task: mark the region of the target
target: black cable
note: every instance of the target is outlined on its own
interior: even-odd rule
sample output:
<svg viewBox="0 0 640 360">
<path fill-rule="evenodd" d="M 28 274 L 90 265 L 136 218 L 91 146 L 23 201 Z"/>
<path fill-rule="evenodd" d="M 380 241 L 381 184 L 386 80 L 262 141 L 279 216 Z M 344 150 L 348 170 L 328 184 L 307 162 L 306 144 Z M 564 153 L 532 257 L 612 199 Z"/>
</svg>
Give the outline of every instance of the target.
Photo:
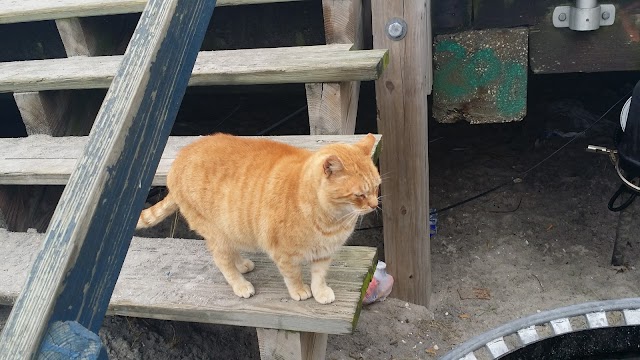
<svg viewBox="0 0 640 360">
<path fill-rule="evenodd" d="M 598 123 L 621 102 L 629 97 L 632 93 L 632 90 L 615 103 L 603 114 L 594 122 L 585 129 L 576 135 L 548 156 L 524 172 L 518 177 L 512 177 L 512 179 L 486 191 L 457 203 L 430 212 L 431 215 L 443 212 L 462 205 L 487 195 L 507 185 L 518 183 L 527 176 L 534 170 L 553 157 L 573 142 L 579 137 L 595 126 Z"/>
<path fill-rule="evenodd" d="M 638 195 L 635 191 L 630 191 L 625 184 L 621 184 L 617 191 L 613 195 L 608 204 L 608 209 L 613 212 L 617 212 L 621 211 L 625 209 L 632 204 Z M 617 207 L 613 206 L 622 193 L 631 194 L 627 200 Z"/>
<path fill-rule="evenodd" d="M 267 128 L 261 131 L 256 134 L 257 136 L 261 136 L 266 134 L 276 128 L 288 121 L 306 109 L 307 109 L 307 105 L 305 105 L 284 118 L 275 123 Z"/>
</svg>

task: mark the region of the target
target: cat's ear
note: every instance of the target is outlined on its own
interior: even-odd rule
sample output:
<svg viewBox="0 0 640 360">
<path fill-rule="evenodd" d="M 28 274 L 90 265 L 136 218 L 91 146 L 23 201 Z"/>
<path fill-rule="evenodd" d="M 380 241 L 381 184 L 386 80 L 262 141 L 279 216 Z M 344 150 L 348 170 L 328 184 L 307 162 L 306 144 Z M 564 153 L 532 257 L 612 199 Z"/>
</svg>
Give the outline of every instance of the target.
<svg viewBox="0 0 640 360">
<path fill-rule="evenodd" d="M 342 162 L 338 156 L 334 155 L 329 155 L 331 156 L 326 157 L 324 161 L 323 162 L 323 169 L 326 176 L 328 177 L 338 171 L 343 170 L 344 166 Z"/>
<path fill-rule="evenodd" d="M 366 136 L 357 143 L 356 142 L 356 146 L 360 148 L 366 155 L 370 156 L 372 152 L 373 148 L 375 144 L 375 136 L 370 133 L 369 132 Z"/>
</svg>

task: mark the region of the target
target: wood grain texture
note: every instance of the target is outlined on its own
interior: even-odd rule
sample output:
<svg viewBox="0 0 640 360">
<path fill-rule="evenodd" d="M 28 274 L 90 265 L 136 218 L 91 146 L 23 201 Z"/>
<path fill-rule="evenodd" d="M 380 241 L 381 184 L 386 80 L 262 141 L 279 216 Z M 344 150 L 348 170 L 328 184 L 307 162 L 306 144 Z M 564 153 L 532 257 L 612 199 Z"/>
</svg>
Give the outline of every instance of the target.
<svg viewBox="0 0 640 360">
<path fill-rule="evenodd" d="M 87 135 L 90 131 L 104 97 L 104 90 L 85 90 L 81 96 L 73 91 L 55 91 L 14 93 L 14 98 L 26 128 L 28 135 L 42 134 L 54 136 L 76 136 Z"/>
<path fill-rule="evenodd" d="M 0 217 L 3 223 L 0 227 L 8 229 L 12 231 L 27 231 L 30 227 L 44 233 L 47 229 L 49 222 L 63 191 L 63 187 L 59 186 L 26 186 L 0 185 Z"/>
<path fill-rule="evenodd" d="M 81 98 L 77 92 L 63 90 L 58 91 L 14 93 L 14 99 L 19 110 L 28 135 L 39 134 L 45 134 L 54 136 L 75 135 L 87 135 L 90 130 L 104 97 L 104 90 L 85 90 Z M 15 231 L 25 231 L 29 226 L 44 232 L 52 216 L 62 191 L 61 187 L 31 186 L 27 188 L 0 186 L 0 212 L 6 220 L 6 228 Z M 97 55 L 94 36 L 85 19 L 61 19 L 56 22 L 68 55 Z"/>
<path fill-rule="evenodd" d="M 300 333 L 281 330 L 257 328 L 257 334 L 259 343 L 260 359 L 263 360 L 302 360 L 302 355 Z"/>
<path fill-rule="evenodd" d="M 23 288 L 0 336 L 0 359 L 15 358 L 35 358 L 39 352 L 42 339 L 49 326 L 57 321 L 74 320 L 95 334 L 99 330 L 128 248 L 138 215 L 142 209 L 154 172 L 176 116 L 216 1 L 207 0 L 151 0 L 143 13 L 94 125 L 86 148 L 78 161 L 79 165 L 70 178 Z"/>
<path fill-rule="evenodd" d="M 35 135 L 25 138 L 0 138 L 0 184 L 11 185 L 65 185 L 77 164 L 88 141 L 88 137 L 51 137 L 43 135 Z M 283 136 L 263 137 L 310 150 L 316 150 L 322 146 L 333 143 L 354 143 L 360 140 L 364 135 L 328 135 L 324 136 Z M 199 137 L 170 137 L 165 148 L 151 185 L 158 186 L 166 185 L 166 176 L 172 163 L 180 149 Z M 377 143 L 382 136 L 376 134 Z"/>
<path fill-rule="evenodd" d="M 289 83 L 334 82 L 345 80 L 376 80 L 384 68 L 387 50 L 367 50 L 349 51 L 351 44 L 332 45 L 214 51 L 200 52 L 189 82 L 189 86 L 218 85 L 239 85 Z M 122 60 L 122 56 L 100 56 L 98 57 L 80 57 L 0 63 L 0 92 L 16 92 L 100 88 L 108 88 Z"/>
<path fill-rule="evenodd" d="M 372 0 L 374 48 L 389 48 L 390 64 L 376 84 L 378 115 L 378 128 L 384 139 L 380 156 L 381 173 L 389 175 L 382 185 L 384 199 L 383 210 L 385 257 L 389 273 L 393 274 L 396 279 L 391 296 L 427 307 L 431 292 L 430 245 L 428 222 L 429 215 L 428 176 L 427 95 L 431 72 L 428 66 L 431 55 L 431 39 L 427 36 L 430 23 L 430 0 Z M 387 37 L 385 24 L 392 17 L 403 18 L 409 26 L 405 39 L 393 41 Z"/>
<path fill-rule="evenodd" d="M 328 334 L 311 333 L 307 332 L 293 332 L 282 330 L 258 328 L 257 333 L 259 342 L 260 356 L 261 360 L 325 360 Z"/>
<path fill-rule="evenodd" d="M 108 15 L 142 12 L 148 0 L 3 0 L 0 4 L 0 24 L 6 23 L 29 22 L 33 21 L 50 20 L 78 17 L 84 17 Z M 216 6 L 229 6 L 284 2 L 299 1 L 302 0 L 218 0 Z"/>
<path fill-rule="evenodd" d="M 80 18 L 67 18 L 65 19 L 58 19 L 55 22 L 66 52 L 68 57 L 75 56 L 95 56 L 98 48 L 98 44 L 96 36 L 88 29 L 88 25 Z"/>
<path fill-rule="evenodd" d="M 327 282 L 335 291 L 336 301 L 329 305 L 322 305 L 311 299 L 299 302 L 291 299 L 282 278 L 273 262 L 265 254 L 246 254 L 256 265 L 256 269 L 244 276 L 255 285 L 256 295 L 248 299 L 238 298 L 233 292 L 215 265 L 203 240 L 181 239 L 156 239 L 134 237 L 130 246 L 111 299 L 107 314 L 204 323 L 210 323 L 336 334 L 347 334 L 353 331 L 362 294 L 361 289 L 367 276 L 375 270 L 376 249 L 369 247 L 345 246 L 338 251 L 329 271 Z M 43 234 L 31 233 L 16 233 L 0 230 L 0 304 L 11 305 L 19 294 L 43 240 Z M 305 265 L 305 282 L 310 280 L 309 268 Z M 321 339 L 315 339 L 321 346 Z"/>
<path fill-rule="evenodd" d="M 342 82 L 338 83 L 313 83 L 305 85 L 306 89 L 310 127 L 310 133 L 314 135 L 327 134 L 353 134 L 355 129 L 360 89 L 360 82 Z M 323 0 L 323 11 L 325 36 L 327 44 L 354 44 L 354 49 L 362 49 L 363 43 L 363 15 L 362 0 Z"/>
<path fill-rule="evenodd" d="M 324 333 L 316 333 L 304 332 L 300 334 L 301 338 L 301 343 L 302 359 L 309 360 L 324 360 L 326 357 L 326 351 L 328 338 L 328 334 Z"/>
</svg>

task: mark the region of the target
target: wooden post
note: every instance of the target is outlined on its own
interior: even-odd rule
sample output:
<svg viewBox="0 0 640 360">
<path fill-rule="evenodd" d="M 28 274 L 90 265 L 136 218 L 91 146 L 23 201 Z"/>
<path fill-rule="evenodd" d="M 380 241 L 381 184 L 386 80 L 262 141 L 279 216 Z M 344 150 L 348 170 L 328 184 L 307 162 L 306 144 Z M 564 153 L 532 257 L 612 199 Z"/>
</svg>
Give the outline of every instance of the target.
<svg viewBox="0 0 640 360">
<path fill-rule="evenodd" d="M 137 217 L 142 207 L 177 113 L 216 2 L 211 0 L 150 0 L 143 13 L 119 68 L 97 117 L 84 152 L 65 189 L 47 232 L 42 248 L 35 260 L 29 276 L 0 336 L 0 359 L 36 358 L 44 335 L 53 324 L 70 320 L 94 333 L 99 330 L 129 245 Z"/>
<path fill-rule="evenodd" d="M 372 24 L 374 48 L 389 48 L 389 65 L 376 84 L 376 92 L 378 112 L 378 131 L 382 134 L 381 171 L 385 179 L 381 185 L 384 196 L 383 211 L 385 256 L 388 271 L 396 278 L 391 296 L 414 303 L 427 306 L 430 300 L 431 286 L 429 220 L 428 174 L 427 97 L 430 90 L 431 70 L 430 0 L 372 0 Z M 406 36 L 400 40 L 392 40 L 387 33 L 387 24 L 393 17 L 406 21 Z"/>
<path fill-rule="evenodd" d="M 311 135 L 347 135 L 354 134 L 356 121 L 360 88 L 360 82 L 342 82 L 340 83 L 314 83 L 305 85 L 307 96 L 310 130 Z M 353 44 L 355 49 L 361 49 L 363 37 L 362 32 L 362 0 L 322 0 L 323 8 L 325 36 L 327 44 Z"/>
<path fill-rule="evenodd" d="M 256 328 L 259 342 L 260 354 L 261 360 L 324 360 L 326 356 L 326 351 L 328 335 L 320 333 L 296 332 L 274 329 Z"/>
</svg>

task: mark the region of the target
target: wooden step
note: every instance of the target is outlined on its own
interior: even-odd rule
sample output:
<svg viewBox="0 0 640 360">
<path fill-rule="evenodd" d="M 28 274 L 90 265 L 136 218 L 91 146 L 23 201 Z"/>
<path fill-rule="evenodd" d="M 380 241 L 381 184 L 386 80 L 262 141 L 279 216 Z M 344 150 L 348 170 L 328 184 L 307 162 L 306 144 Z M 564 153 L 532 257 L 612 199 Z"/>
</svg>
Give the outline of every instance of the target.
<svg viewBox="0 0 640 360">
<path fill-rule="evenodd" d="M 333 44 L 313 46 L 252 49 L 200 52 L 195 64 L 189 86 L 220 85 L 241 85 L 291 83 L 313 83 L 374 80 L 378 78 L 386 65 L 388 57 L 388 50 L 350 50 L 353 44 Z M 77 56 L 68 58 L 9 62 L 0 63 L 0 92 L 17 92 L 101 88 L 108 88 L 122 60 L 122 56 L 110 56 L 88 57 Z"/>
<path fill-rule="evenodd" d="M 363 286 L 373 273 L 376 254 L 375 248 L 365 247 L 345 246 L 337 254 L 328 273 L 327 283 L 334 289 L 336 301 L 329 305 L 322 305 L 311 299 L 298 302 L 290 298 L 283 280 L 274 264 L 267 256 L 260 254 L 247 255 L 255 262 L 255 270 L 244 276 L 255 285 L 256 295 L 248 299 L 241 299 L 234 294 L 213 262 L 203 240 L 173 239 L 154 239 L 134 237 L 111 298 L 108 314 L 181 321 L 235 325 L 320 333 L 339 334 L 352 333 L 357 322 L 363 294 Z M 44 235 L 36 233 L 16 233 L 0 230 L 0 304 L 12 305 L 20 292 L 28 274 L 31 265 L 40 248 Z M 305 282 L 309 282 L 308 268 L 305 268 Z"/>
<path fill-rule="evenodd" d="M 0 24 L 60 19 L 65 18 L 110 15 L 142 12 L 148 0 L 3 0 L 0 3 Z M 218 0 L 215 6 L 224 6 L 245 5 L 267 3 L 289 2 L 302 0 Z"/>
<path fill-rule="evenodd" d="M 33 135 L 25 138 L 0 138 L 0 184 L 23 185 L 65 185 L 85 147 L 88 137 L 53 137 L 45 135 Z M 313 136 L 281 136 L 263 137 L 313 151 L 322 146 L 332 143 L 356 143 L 365 135 L 315 135 Z M 158 186 L 166 185 L 166 177 L 169 169 L 179 150 L 199 137 L 170 137 L 164 151 L 155 176 L 151 185 Z M 377 141 L 381 140 L 380 135 L 376 135 Z"/>
</svg>

